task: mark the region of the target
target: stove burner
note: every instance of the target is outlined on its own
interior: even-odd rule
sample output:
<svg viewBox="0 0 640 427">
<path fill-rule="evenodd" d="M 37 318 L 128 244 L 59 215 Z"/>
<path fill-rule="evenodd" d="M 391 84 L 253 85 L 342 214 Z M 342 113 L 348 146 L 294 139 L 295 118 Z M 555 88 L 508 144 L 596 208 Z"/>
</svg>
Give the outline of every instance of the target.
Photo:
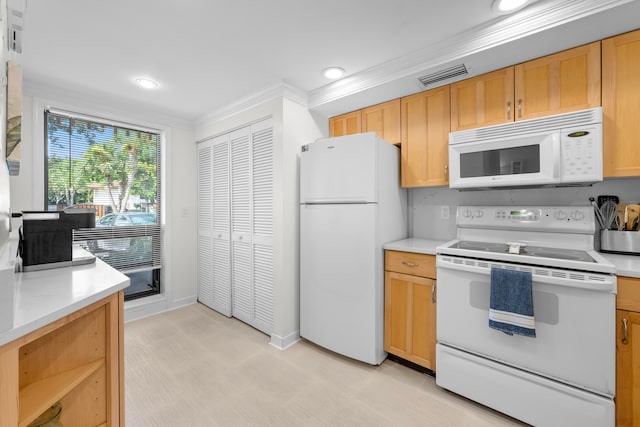
<svg viewBox="0 0 640 427">
<path fill-rule="evenodd" d="M 525 245 L 521 247 L 519 255 L 513 254 L 515 256 L 528 256 L 544 258 L 562 259 L 566 260 L 597 263 L 586 251 L 567 249 L 553 248 L 530 246 Z M 501 243 L 468 241 L 459 241 L 450 247 L 461 249 L 495 253 L 509 253 L 509 245 Z"/>
</svg>

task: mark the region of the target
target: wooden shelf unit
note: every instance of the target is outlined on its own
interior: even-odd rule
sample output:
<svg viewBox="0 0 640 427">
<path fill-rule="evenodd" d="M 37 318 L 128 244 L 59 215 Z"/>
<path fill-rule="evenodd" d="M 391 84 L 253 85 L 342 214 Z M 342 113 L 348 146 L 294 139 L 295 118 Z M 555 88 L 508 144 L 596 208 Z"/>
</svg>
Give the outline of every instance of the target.
<svg viewBox="0 0 640 427">
<path fill-rule="evenodd" d="M 124 426 L 123 385 L 123 292 L 121 291 L 49 324 L 39 329 L 0 347 L 0 425 L 27 426 L 57 401 L 63 406 L 60 420 L 64 425 L 93 426 Z"/>
</svg>

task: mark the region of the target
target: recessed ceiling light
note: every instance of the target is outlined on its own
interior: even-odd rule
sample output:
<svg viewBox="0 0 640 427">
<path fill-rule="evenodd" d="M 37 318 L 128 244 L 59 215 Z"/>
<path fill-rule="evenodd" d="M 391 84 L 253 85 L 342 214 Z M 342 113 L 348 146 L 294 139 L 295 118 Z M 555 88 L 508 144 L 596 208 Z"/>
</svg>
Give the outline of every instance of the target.
<svg viewBox="0 0 640 427">
<path fill-rule="evenodd" d="M 338 79 L 344 76 L 345 72 L 346 71 L 342 68 L 338 67 L 330 67 L 323 70 L 323 74 L 326 78 L 331 79 Z"/>
<path fill-rule="evenodd" d="M 493 7 L 494 11 L 500 14 L 505 14 L 514 12 L 524 7 L 530 0 L 494 0 Z"/>
<path fill-rule="evenodd" d="M 142 87 L 148 89 L 156 88 L 158 85 L 158 83 L 152 80 L 145 78 L 136 78 L 136 83 Z"/>
</svg>

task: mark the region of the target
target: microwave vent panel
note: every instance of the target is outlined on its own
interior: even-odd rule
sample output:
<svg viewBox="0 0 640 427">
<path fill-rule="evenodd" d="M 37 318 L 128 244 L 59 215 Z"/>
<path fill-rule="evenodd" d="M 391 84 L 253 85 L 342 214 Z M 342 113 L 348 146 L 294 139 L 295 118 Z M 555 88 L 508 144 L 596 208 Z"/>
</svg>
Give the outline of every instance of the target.
<svg viewBox="0 0 640 427">
<path fill-rule="evenodd" d="M 602 123 L 602 107 L 595 108 L 551 116 L 526 120 L 510 123 L 449 133 L 449 144 L 454 144 L 477 141 L 499 139 L 518 136 L 548 132 L 565 128 L 575 128 L 576 126 L 587 125 Z"/>
<path fill-rule="evenodd" d="M 425 88 L 436 83 L 447 80 L 452 79 L 456 77 L 467 75 L 468 71 L 465 65 L 461 64 L 450 68 L 426 75 L 418 78 L 420 82 Z"/>
</svg>

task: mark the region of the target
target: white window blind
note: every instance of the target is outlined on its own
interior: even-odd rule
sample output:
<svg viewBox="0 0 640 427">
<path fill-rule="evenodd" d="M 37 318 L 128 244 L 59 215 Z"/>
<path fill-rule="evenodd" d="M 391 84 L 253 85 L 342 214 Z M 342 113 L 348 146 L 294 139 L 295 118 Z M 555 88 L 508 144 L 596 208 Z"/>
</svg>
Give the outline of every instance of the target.
<svg viewBox="0 0 640 427">
<path fill-rule="evenodd" d="M 161 268 L 160 175 L 160 133 L 155 131 L 69 113 L 47 111 L 45 115 L 46 121 L 46 210 L 58 210 L 69 207 L 92 208 L 96 209 L 96 228 L 74 230 L 74 239 L 110 265 L 126 273 Z"/>
</svg>

